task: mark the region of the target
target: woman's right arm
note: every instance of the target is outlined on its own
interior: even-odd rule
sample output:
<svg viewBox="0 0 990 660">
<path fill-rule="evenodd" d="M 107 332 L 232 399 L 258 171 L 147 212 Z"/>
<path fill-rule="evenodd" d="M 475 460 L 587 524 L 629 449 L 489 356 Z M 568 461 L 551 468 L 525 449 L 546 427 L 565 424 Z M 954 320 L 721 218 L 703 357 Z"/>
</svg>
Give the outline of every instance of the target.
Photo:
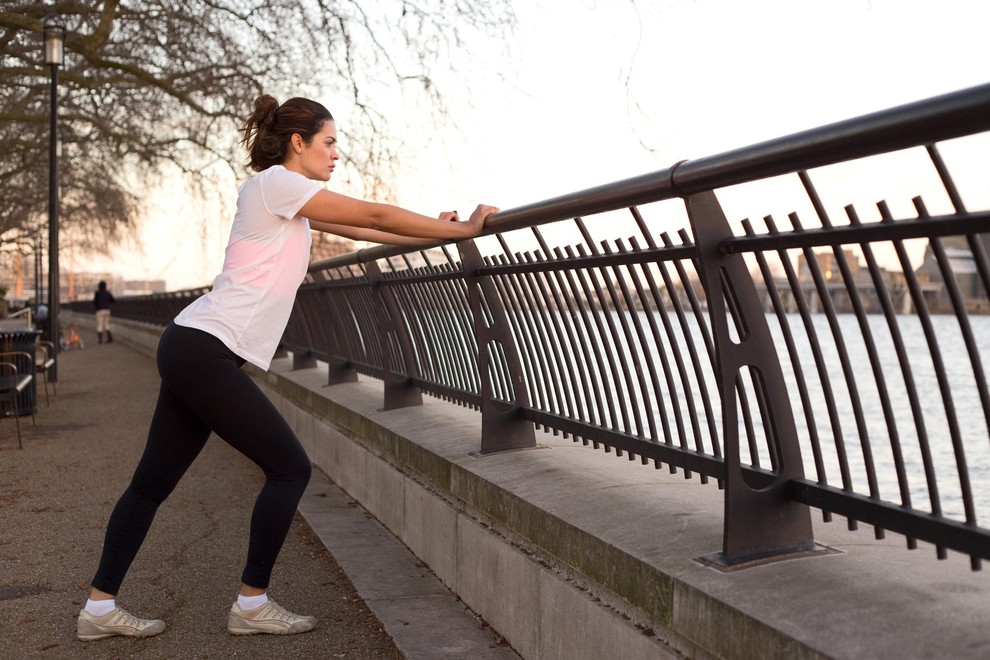
<svg viewBox="0 0 990 660">
<path fill-rule="evenodd" d="M 439 239 L 413 237 L 356 226 L 325 223 L 310 219 L 310 225 L 311 229 L 328 233 L 358 241 L 364 241 L 390 245 L 417 246 L 424 246 L 436 244 Z"/>
<path fill-rule="evenodd" d="M 467 222 L 456 222 L 442 221 L 392 205 L 363 201 L 326 190 L 320 190 L 300 209 L 299 214 L 310 219 L 314 223 L 325 225 L 338 225 L 375 230 L 379 232 L 415 238 L 438 239 L 463 239 L 475 237 L 481 232 L 486 218 L 499 210 L 495 206 L 479 205 Z"/>
</svg>

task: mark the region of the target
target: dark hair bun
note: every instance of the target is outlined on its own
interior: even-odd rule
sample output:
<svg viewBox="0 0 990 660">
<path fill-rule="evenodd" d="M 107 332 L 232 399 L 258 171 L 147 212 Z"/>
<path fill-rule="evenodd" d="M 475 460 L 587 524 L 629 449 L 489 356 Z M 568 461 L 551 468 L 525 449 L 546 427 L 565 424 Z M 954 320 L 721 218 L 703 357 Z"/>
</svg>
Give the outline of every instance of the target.
<svg viewBox="0 0 990 660">
<path fill-rule="evenodd" d="M 267 94 L 263 94 L 255 100 L 253 117 L 258 127 L 271 128 L 274 123 L 279 104 L 277 100 L 271 95 Z"/>
</svg>

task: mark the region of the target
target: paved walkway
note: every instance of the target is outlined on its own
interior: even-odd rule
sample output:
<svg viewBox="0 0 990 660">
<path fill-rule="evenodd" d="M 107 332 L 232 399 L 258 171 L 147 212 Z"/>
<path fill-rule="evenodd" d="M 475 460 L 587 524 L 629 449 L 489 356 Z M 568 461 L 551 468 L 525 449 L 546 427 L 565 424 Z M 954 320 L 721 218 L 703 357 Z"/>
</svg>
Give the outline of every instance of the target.
<svg viewBox="0 0 990 660">
<path fill-rule="evenodd" d="M 169 627 L 162 635 L 146 640 L 115 638 L 86 644 L 75 640 L 75 618 L 88 592 L 87 584 L 97 564 L 107 517 L 139 457 L 157 393 L 158 377 L 152 360 L 118 343 L 101 345 L 84 332 L 87 349 L 61 354 L 58 391 L 47 408 L 40 388 L 37 426 L 21 417 L 25 449 L 18 450 L 13 419 L 0 419 L 0 618 L 6 628 L 0 638 L 0 657 L 103 658 L 277 657 L 284 658 L 517 658 L 496 635 L 466 609 L 390 534 L 317 471 L 300 509 L 315 520 L 313 527 L 298 515 L 274 573 L 270 593 L 289 609 L 318 617 L 317 629 L 304 635 L 236 637 L 226 633 L 226 612 L 235 596 L 246 544 L 250 507 L 263 479 L 255 466 L 214 437 L 162 509 L 121 591 L 119 602 L 138 615 L 165 619 Z M 440 606 L 421 609 L 424 595 Z M 341 549 L 339 563 L 326 547 Z M 401 608 L 406 596 L 416 607 Z"/>
</svg>

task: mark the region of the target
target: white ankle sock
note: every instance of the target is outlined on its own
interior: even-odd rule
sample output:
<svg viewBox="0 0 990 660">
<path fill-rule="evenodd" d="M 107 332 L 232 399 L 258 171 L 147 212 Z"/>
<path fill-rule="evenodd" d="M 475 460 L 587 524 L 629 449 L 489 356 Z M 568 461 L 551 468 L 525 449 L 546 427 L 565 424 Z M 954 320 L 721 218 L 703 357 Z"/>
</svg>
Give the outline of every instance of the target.
<svg viewBox="0 0 990 660">
<path fill-rule="evenodd" d="M 91 615 L 97 617 L 106 615 L 115 609 L 115 599 L 101 600 L 94 600 L 88 599 L 84 609 Z"/>
<path fill-rule="evenodd" d="M 248 596 L 238 595 L 237 602 L 238 606 L 243 610 L 252 610 L 262 605 L 269 600 L 266 593 L 256 596 Z"/>
</svg>

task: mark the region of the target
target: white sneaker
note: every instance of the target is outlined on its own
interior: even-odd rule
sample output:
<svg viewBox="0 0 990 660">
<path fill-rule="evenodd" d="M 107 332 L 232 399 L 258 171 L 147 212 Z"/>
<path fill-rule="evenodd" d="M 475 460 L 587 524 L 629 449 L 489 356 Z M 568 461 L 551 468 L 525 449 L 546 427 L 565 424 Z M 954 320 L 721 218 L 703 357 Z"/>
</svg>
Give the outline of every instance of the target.
<svg viewBox="0 0 990 660">
<path fill-rule="evenodd" d="M 228 618 L 228 630 L 231 634 L 240 635 L 246 635 L 263 633 L 274 634 L 293 634 L 305 632 L 313 629 L 317 622 L 315 617 L 292 614 L 270 599 L 265 603 L 254 609 L 244 610 L 236 602 L 232 605 Z"/>
<path fill-rule="evenodd" d="M 80 613 L 77 622 L 77 638 L 82 641 L 93 641 L 115 636 L 124 636 L 141 638 L 154 636 L 164 631 L 166 627 L 164 621 L 156 620 L 141 619 L 116 606 L 116 608 L 104 616 L 93 616 L 84 609 Z"/>
</svg>

